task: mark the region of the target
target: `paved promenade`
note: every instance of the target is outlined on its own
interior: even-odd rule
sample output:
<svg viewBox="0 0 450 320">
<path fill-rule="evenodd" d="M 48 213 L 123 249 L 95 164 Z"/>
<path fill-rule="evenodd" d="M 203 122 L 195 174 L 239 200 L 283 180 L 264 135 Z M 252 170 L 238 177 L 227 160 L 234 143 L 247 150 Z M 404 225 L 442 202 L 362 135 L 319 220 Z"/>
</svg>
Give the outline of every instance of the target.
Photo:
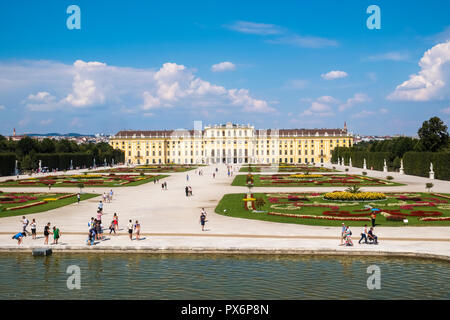
<svg viewBox="0 0 450 320">
<path fill-rule="evenodd" d="M 48 222 L 59 227 L 62 234 L 59 245 L 50 247 L 60 250 L 92 249 L 97 250 L 138 250 L 195 251 L 278 252 L 306 252 L 313 251 L 381 254 L 386 253 L 421 254 L 439 255 L 450 259 L 450 227 L 377 227 L 376 233 L 380 240 L 380 245 L 358 245 L 360 228 L 353 228 L 355 247 L 339 247 L 340 228 L 277 223 L 235 218 L 215 214 L 214 209 L 225 193 L 243 193 L 247 191 L 247 187 L 232 187 L 231 183 L 234 177 L 227 177 L 226 165 L 218 165 L 219 171 L 214 180 L 212 175 L 216 166 L 203 167 L 203 176 L 196 175 L 194 170 L 182 173 L 172 173 L 158 184 L 149 183 L 135 187 L 126 187 L 114 188 L 114 200 L 104 205 L 104 224 L 106 228 L 113 217 L 114 213 L 118 213 L 120 231 L 118 236 L 112 236 L 92 247 L 85 245 L 90 217 L 96 217 L 96 209 L 101 197 L 94 198 L 50 211 L 26 216 L 37 220 L 39 233 L 41 238 L 44 225 Z M 400 187 L 364 187 L 363 190 L 390 191 L 426 191 L 425 184 L 430 179 L 366 170 L 369 176 L 384 178 L 388 175 L 394 176 L 396 182 L 408 184 Z M 10 237 L 21 229 L 21 216 L 0 218 L 0 250 L 18 249 L 18 244 Z M 342 190 L 346 188 L 331 187 L 297 188 L 285 187 L 281 188 L 254 188 L 254 192 L 300 192 Z M 130 241 L 124 229 L 129 219 L 140 221 L 143 241 Z M 28 250 L 33 247 L 43 247 L 43 238 L 33 240 L 27 236 L 20 248 Z M 433 180 L 434 192 L 450 192 L 450 182 Z M 203 206 L 207 212 L 207 231 L 202 232 L 199 222 L 200 211 Z M 2 191 L 31 191 L 48 192 L 47 188 L 27 188 L 1 188 Z M 111 189 L 86 187 L 83 192 L 102 193 Z M 79 192 L 78 188 L 52 188 L 51 192 Z M 193 197 L 186 197 L 184 191 L 186 184 L 193 188 Z M 349 173 L 361 174 L 363 170 L 351 167 Z M 161 190 L 162 181 L 167 181 L 168 190 Z M 339 170 L 345 168 L 336 166 Z M 189 181 L 185 178 L 189 174 Z"/>
</svg>

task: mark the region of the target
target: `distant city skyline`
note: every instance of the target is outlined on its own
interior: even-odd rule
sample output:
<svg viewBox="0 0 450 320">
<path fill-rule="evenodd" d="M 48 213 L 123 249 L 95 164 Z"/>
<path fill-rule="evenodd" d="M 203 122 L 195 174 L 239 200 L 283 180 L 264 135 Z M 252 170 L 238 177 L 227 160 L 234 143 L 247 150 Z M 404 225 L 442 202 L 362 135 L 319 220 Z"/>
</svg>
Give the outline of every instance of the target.
<svg viewBox="0 0 450 320">
<path fill-rule="evenodd" d="M 349 131 L 364 135 L 402 135 L 415 136 L 423 121 L 438 115 L 447 125 L 450 118 L 450 2 L 435 0 L 425 2 L 376 1 L 381 11 L 381 30 L 371 30 L 366 27 L 368 1 L 347 0 L 344 4 L 330 0 L 317 3 L 298 1 L 219 2 L 203 1 L 190 2 L 178 1 L 168 3 L 130 0 L 126 2 L 90 1 L 32 1 L 0 2 L 1 49 L 0 54 L 0 134 L 10 136 L 14 127 L 18 133 L 80 132 L 84 134 L 104 133 L 109 135 L 125 129 L 144 130 L 191 128 L 194 120 L 203 119 L 203 124 L 234 123 L 251 123 L 257 128 L 341 128 L 346 120 Z M 66 9 L 73 3 L 81 8 L 81 30 L 68 30 Z"/>
</svg>

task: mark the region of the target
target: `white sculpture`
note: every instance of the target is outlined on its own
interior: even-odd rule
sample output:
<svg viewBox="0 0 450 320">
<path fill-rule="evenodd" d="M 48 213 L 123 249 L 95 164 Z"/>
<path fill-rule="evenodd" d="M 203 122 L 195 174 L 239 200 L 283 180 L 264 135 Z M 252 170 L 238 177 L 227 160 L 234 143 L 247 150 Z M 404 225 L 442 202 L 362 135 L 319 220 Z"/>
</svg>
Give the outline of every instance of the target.
<svg viewBox="0 0 450 320">
<path fill-rule="evenodd" d="M 384 163 L 383 172 L 388 172 L 387 164 L 386 163 L 386 159 L 384 159 Z"/>
<path fill-rule="evenodd" d="M 364 157 L 363 165 L 363 169 L 367 169 L 366 159 Z"/>
<path fill-rule="evenodd" d="M 352 167 L 352 161 L 350 157 L 349 160 L 349 166 Z"/>
<path fill-rule="evenodd" d="M 401 158 L 401 164 L 399 172 L 400 174 L 404 174 L 403 160 Z"/>
<path fill-rule="evenodd" d="M 429 178 L 431 179 L 435 179 L 435 174 L 433 170 L 433 165 L 434 164 L 430 163 L 430 167 Z"/>
</svg>

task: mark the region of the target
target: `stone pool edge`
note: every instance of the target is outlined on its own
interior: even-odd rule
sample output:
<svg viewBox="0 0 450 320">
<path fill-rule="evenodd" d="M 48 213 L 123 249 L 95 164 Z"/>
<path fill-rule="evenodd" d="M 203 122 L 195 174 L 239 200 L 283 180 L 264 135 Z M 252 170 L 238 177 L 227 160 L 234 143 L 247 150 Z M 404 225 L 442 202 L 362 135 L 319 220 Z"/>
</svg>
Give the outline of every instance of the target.
<svg viewBox="0 0 450 320">
<path fill-rule="evenodd" d="M 350 251 L 323 249 L 265 249 L 243 248 L 230 248 L 226 249 L 220 248 L 203 248 L 199 247 L 195 248 L 171 247 L 162 248 L 136 247 L 124 247 L 120 246 L 104 248 L 94 247 L 89 248 L 78 246 L 67 246 L 63 247 L 50 247 L 54 253 L 103 253 L 107 254 L 116 253 L 127 254 L 131 253 L 152 254 L 215 254 L 234 255 L 238 254 L 247 255 L 293 255 L 330 256 L 351 256 L 403 257 L 440 260 L 450 262 L 450 256 L 443 254 L 437 254 L 414 252 L 370 251 L 364 250 Z M 34 248 L 28 247 L 9 247 L 11 248 L 0 247 L 0 253 L 14 252 L 31 253 Z"/>
</svg>

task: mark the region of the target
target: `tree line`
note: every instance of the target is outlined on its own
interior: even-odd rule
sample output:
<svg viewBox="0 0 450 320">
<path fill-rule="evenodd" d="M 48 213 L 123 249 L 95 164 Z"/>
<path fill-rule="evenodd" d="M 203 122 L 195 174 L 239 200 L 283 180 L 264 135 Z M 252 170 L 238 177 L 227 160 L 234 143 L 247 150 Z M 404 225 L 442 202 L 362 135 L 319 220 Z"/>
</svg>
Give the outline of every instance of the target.
<svg viewBox="0 0 450 320">
<path fill-rule="evenodd" d="M 18 168 L 23 171 L 38 169 L 40 159 L 43 165 L 52 169 L 57 169 L 68 170 L 72 162 L 73 167 L 88 167 L 92 166 L 95 159 L 97 165 L 101 165 L 106 158 L 107 163 L 111 163 L 113 158 L 115 163 L 124 162 L 124 153 L 120 150 L 114 149 L 107 142 L 77 144 L 76 142 L 65 139 L 58 140 L 45 138 L 40 141 L 27 136 L 17 141 L 12 140 L 0 135 L 0 175 L 10 175 L 14 170 L 16 159 L 18 162 Z M 11 171 L 11 165 L 14 167 Z"/>
<path fill-rule="evenodd" d="M 401 164 L 403 158 L 405 173 L 427 177 L 431 161 L 435 167 L 436 175 L 438 179 L 450 180 L 450 140 L 447 126 L 439 117 L 433 117 L 428 120 L 423 122 L 422 126 L 418 130 L 418 138 L 406 137 L 399 137 L 378 141 L 370 141 L 358 143 L 351 147 L 337 147 L 332 152 L 331 163 L 337 163 L 339 158 L 344 158 L 344 162 L 347 166 L 351 157 L 352 163 L 355 167 L 363 167 L 363 161 L 366 160 L 367 169 L 383 170 L 385 160 L 390 171 L 399 171 Z"/>
</svg>

